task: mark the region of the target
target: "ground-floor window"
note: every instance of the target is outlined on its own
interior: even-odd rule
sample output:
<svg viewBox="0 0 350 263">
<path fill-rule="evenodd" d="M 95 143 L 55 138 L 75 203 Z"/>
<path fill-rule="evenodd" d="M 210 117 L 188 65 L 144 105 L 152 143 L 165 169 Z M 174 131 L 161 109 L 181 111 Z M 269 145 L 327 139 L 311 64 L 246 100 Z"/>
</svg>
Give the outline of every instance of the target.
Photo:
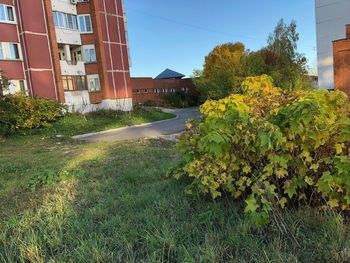
<svg viewBox="0 0 350 263">
<path fill-rule="evenodd" d="M 67 91 L 78 91 L 87 90 L 87 87 L 86 80 L 85 76 L 62 76 L 63 86 L 64 90 Z"/>
<path fill-rule="evenodd" d="M 99 75 L 97 74 L 93 74 L 95 75 L 89 75 L 87 76 L 88 82 L 88 88 L 90 92 L 96 92 L 101 90 Z"/>
<path fill-rule="evenodd" d="M 25 80 L 9 80 L 7 89 L 5 89 L 4 94 L 11 94 L 22 93 L 26 95 L 29 95 L 27 86 Z"/>
</svg>

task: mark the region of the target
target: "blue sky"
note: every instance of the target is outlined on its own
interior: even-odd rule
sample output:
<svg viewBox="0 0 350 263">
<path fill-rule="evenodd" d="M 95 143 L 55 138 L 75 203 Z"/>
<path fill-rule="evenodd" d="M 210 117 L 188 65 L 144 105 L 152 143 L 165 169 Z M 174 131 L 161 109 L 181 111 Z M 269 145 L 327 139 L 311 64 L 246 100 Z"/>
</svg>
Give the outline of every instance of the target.
<svg viewBox="0 0 350 263">
<path fill-rule="evenodd" d="M 167 67 L 187 75 L 191 75 L 194 69 L 201 69 L 206 55 L 218 44 L 241 41 L 251 50 L 256 50 L 265 45 L 268 34 L 272 32 L 279 19 L 283 18 L 288 22 L 293 19 L 297 21 L 300 36 L 299 51 L 305 54 L 312 68 L 316 68 L 316 33 L 314 0 L 174 0 L 125 0 L 125 10 L 127 15 L 129 38 L 132 63 L 131 73 L 133 77 L 147 76 L 154 77 Z"/>
</svg>

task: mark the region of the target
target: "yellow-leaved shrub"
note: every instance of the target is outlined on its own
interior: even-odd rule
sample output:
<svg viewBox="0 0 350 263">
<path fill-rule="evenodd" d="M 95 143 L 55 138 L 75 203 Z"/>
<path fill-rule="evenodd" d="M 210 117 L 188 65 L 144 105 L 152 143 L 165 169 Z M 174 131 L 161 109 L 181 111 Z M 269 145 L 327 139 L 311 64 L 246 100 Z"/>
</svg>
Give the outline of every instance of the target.
<svg viewBox="0 0 350 263">
<path fill-rule="evenodd" d="M 210 100 L 201 105 L 202 120 L 190 124 L 191 129 L 184 133 L 179 143 L 179 148 L 183 156 L 183 162 L 177 167 L 171 170 L 171 174 L 178 179 L 182 177 L 191 177 L 191 183 L 187 188 L 188 194 L 197 191 L 204 194 L 209 193 L 214 198 L 220 197 L 224 193 L 230 194 L 233 199 L 243 199 L 246 205 L 244 210 L 251 215 L 257 224 L 262 225 L 268 223 L 270 213 L 274 207 L 285 207 L 303 203 L 318 205 L 326 205 L 345 210 L 350 208 L 350 109 L 347 96 L 341 92 L 330 92 L 323 90 L 298 90 L 287 93 L 274 86 L 270 77 L 264 75 L 256 77 L 249 77 L 242 84 L 243 94 L 234 94 L 218 101 Z"/>
</svg>

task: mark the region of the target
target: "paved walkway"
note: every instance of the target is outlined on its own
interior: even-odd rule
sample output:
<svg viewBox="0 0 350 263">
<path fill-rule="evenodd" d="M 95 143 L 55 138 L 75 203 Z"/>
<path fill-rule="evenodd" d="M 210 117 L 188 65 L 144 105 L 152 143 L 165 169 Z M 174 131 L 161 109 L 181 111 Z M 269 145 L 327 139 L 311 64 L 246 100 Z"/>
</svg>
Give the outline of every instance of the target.
<svg viewBox="0 0 350 263">
<path fill-rule="evenodd" d="M 197 108 L 189 108 L 185 109 L 177 109 L 173 110 L 169 109 L 164 110 L 164 111 L 172 113 L 178 117 L 168 120 L 160 121 L 148 124 L 128 127 L 105 131 L 101 132 L 82 135 L 74 136 L 74 139 L 82 140 L 91 142 L 102 141 L 116 141 L 129 140 L 143 138 L 149 138 L 179 133 L 185 130 L 186 123 L 188 119 L 193 118 L 199 116 L 199 112 Z"/>
</svg>

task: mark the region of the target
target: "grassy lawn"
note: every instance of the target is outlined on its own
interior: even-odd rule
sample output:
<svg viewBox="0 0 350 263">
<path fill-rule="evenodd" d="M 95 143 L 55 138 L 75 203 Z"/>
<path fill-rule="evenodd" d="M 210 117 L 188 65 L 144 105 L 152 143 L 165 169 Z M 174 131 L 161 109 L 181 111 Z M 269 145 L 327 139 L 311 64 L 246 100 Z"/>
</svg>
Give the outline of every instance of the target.
<svg viewBox="0 0 350 263">
<path fill-rule="evenodd" d="M 174 143 L 158 140 L 144 140 L 119 143 L 80 143 L 66 138 L 60 139 L 42 135 L 55 133 L 47 130 L 36 135 L 24 136 L 17 135 L 0 142 L 0 262 L 309 262 L 350 262 L 350 227 L 343 217 L 333 212 L 318 212 L 312 209 L 284 212 L 276 215 L 277 220 L 265 229 L 258 230 L 250 220 L 243 215 L 242 207 L 226 198 L 214 201 L 208 198 L 190 198 L 183 193 L 183 188 L 186 182 L 178 182 L 165 177 L 166 169 L 179 159 Z M 58 129 L 59 133 L 74 134 L 91 130 L 77 120 L 77 129 Z M 96 126 L 113 127 L 111 123 Z"/>
<path fill-rule="evenodd" d="M 17 135 L 33 135 L 52 136 L 57 135 L 72 136 L 91 132 L 95 132 L 127 126 L 152 122 L 176 117 L 173 114 L 164 112 L 160 110 L 152 108 L 145 109 L 141 108 L 138 108 L 131 112 L 111 111 L 101 111 L 85 115 L 85 119 L 82 115 L 76 114 L 71 114 L 66 116 L 57 122 L 45 128 L 21 131 L 17 132 Z"/>
</svg>

